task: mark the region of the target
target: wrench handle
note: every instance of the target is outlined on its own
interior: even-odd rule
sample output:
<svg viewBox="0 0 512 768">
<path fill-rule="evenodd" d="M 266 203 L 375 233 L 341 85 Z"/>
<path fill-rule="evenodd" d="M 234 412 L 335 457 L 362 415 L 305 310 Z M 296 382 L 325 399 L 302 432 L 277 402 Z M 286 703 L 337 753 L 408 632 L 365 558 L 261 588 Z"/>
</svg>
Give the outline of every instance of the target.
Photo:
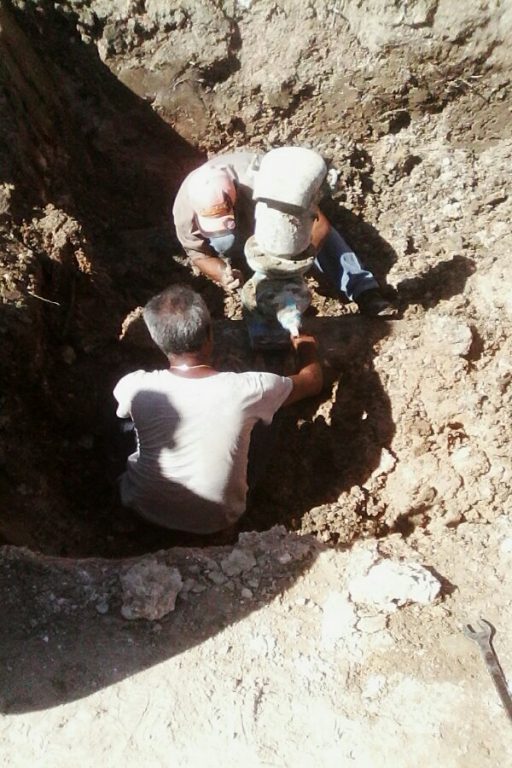
<svg viewBox="0 0 512 768">
<path fill-rule="evenodd" d="M 508 687 L 505 678 L 498 661 L 495 653 L 491 646 L 482 650 L 487 667 L 492 679 L 497 692 L 510 721 L 512 722 L 512 701 Z"/>
</svg>

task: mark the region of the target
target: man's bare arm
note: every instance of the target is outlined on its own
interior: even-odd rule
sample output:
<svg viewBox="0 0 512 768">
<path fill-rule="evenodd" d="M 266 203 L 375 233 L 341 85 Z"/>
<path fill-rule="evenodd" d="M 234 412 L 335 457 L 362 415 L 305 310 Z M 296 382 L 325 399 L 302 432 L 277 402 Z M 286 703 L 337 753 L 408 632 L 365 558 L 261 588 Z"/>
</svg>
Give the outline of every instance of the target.
<svg viewBox="0 0 512 768">
<path fill-rule="evenodd" d="M 216 282 L 228 291 L 234 290 L 243 284 L 243 277 L 240 271 L 232 268 L 226 261 L 216 256 L 207 256 L 193 259 L 193 266 L 198 268 L 200 272 L 210 279 Z"/>
<path fill-rule="evenodd" d="M 329 221 L 320 209 L 317 209 L 317 217 L 314 221 L 311 236 L 311 242 L 317 254 L 325 240 L 331 228 Z"/>
<path fill-rule="evenodd" d="M 291 339 L 293 345 L 297 354 L 299 365 L 299 372 L 290 377 L 293 383 L 293 389 L 283 405 L 286 406 L 308 397 L 311 397 L 319 394 L 323 386 L 323 374 L 317 350 L 317 344 L 314 337 L 305 335 L 300 335 Z"/>
</svg>

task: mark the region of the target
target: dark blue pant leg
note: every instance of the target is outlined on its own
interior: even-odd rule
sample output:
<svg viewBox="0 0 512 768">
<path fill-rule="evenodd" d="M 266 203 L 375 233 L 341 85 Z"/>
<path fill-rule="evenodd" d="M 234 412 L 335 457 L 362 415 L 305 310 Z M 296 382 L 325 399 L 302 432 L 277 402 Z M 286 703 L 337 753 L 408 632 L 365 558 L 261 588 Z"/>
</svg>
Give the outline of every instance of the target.
<svg viewBox="0 0 512 768">
<path fill-rule="evenodd" d="M 380 287 L 372 273 L 362 267 L 357 257 L 339 233 L 332 226 L 315 260 L 315 265 L 337 289 L 343 293 L 351 300 L 356 300 L 359 295 L 367 290 Z"/>
</svg>

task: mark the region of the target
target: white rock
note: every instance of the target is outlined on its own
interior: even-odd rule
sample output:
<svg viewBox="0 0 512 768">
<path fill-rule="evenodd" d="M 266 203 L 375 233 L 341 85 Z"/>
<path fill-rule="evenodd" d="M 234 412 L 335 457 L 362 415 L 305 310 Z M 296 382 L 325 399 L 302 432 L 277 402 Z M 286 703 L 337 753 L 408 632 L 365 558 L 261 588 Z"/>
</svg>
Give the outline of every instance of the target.
<svg viewBox="0 0 512 768">
<path fill-rule="evenodd" d="M 271 150 L 264 155 L 254 182 L 254 200 L 266 199 L 288 204 L 307 210 L 316 202 L 316 197 L 327 174 L 327 167 L 321 155 L 315 151 L 304 147 L 280 147 Z M 261 242 L 257 234 L 257 242 Z"/>
<path fill-rule="evenodd" d="M 326 178 L 327 183 L 332 192 L 336 190 L 339 176 L 339 172 L 335 168 L 331 168 L 328 172 Z"/>
<path fill-rule="evenodd" d="M 287 256 L 298 255 L 310 245 L 313 220 L 310 215 L 305 212 L 298 215 L 283 212 L 263 202 L 257 202 L 255 209 L 255 238 L 258 244 L 265 253 L 281 256 Z"/>
<path fill-rule="evenodd" d="M 353 605 L 351 604 L 346 595 L 338 592 L 332 592 L 328 596 L 323 606 L 322 631 L 322 638 L 325 644 L 331 644 L 351 634 L 353 630 L 358 618 Z"/>
<path fill-rule="evenodd" d="M 396 465 L 397 461 L 391 452 L 385 448 L 382 448 L 381 453 L 380 461 L 378 466 L 363 486 L 365 488 L 370 488 L 372 481 L 379 477 L 390 473 Z M 362 418 L 366 418 L 368 414 L 363 414 Z"/>
<path fill-rule="evenodd" d="M 512 538 L 508 537 L 504 539 L 503 539 L 501 543 L 500 544 L 500 551 L 505 554 L 512 554 Z"/>
<path fill-rule="evenodd" d="M 375 616 L 366 616 L 359 619 L 356 626 L 358 631 L 366 633 L 373 633 L 384 630 L 386 628 L 387 618 L 385 614 L 379 614 Z"/>
<path fill-rule="evenodd" d="M 431 348 L 437 353 L 448 355 L 461 356 L 467 355 L 471 347 L 473 337 L 470 327 L 465 323 L 456 318 L 445 315 L 434 314 L 427 317 L 424 330 L 425 345 Z"/>
<path fill-rule="evenodd" d="M 369 699 L 375 698 L 382 690 L 386 683 L 386 679 L 384 675 L 373 675 L 367 679 L 366 683 L 362 692 L 362 697 Z"/>
<path fill-rule="evenodd" d="M 374 605 L 384 610 L 393 611 L 398 607 L 410 602 L 426 604 L 433 601 L 439 593 L 441 586 L 440 582 L 427 570 L 422 566 L 416 563 L 403 563 L 390 560 L 382 560 L 370 568 L 367 573 L 355 578 L 349 583 L 348 588 L 351 599 L 356 603 Z"/>
<path fill-rule="evenodd" d="M 477 451 L 471 445 L 463 445 L 455 450 L 451 455 L 451 461 L 454 468 L 461 476 L 475 478 L 486 474 L 490 468 L 490 463 L 485 454 Z"/>
</svg>

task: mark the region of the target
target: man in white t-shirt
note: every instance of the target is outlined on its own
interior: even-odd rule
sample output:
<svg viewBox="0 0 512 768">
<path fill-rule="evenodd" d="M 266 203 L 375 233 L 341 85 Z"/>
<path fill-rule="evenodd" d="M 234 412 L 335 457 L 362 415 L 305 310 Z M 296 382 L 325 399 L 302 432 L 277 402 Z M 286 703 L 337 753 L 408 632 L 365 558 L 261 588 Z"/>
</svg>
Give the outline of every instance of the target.
<svg viewBox="0 0 512 768">
<path fill-rule="evenodd" d="M 169 359 L 169 369 L 148 372 L 140 370 L 123 377 L 115 387 L 114 395 L 118 402 L 117 416 L 134 420 L 137 437 L 137 450 L 130 457 L 120 485 L 122 503 L 151 522 L 173 529 L 197 533 L 211 533 L 231 527 L 245 511 L 249 446 L 253 427 L 259 421 L 269 425 L 275 413 L 280 407 L 321 392 L 323 378 L 313 337 L 303 336 L 291 339 L 298 356 L 299 370 L 296 375 L 284 377 L 264 372 L 219 372 L 211 366 L 212 339 L 210 315 L 202 297 L 187 287 L 176 285 L 155 296 L 144 308 L 144 319 L 153 340 Z"/>
</svg>

